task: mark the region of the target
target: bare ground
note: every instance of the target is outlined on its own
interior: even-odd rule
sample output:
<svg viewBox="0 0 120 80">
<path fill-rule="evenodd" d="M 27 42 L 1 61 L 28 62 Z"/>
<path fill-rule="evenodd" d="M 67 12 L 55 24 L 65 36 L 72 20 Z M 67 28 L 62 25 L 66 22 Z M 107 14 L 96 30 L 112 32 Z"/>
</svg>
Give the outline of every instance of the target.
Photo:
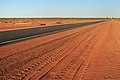
<svg viewBox="0 0 120 80">
<path fill-rule="evenodd" d="M 0 31 L 4 31 L 15 30 L 21 29 L 32 28 L 38 27 L 51 26 L 56 25 L 69 24 L 80 23 L 85 22 L 89 22 L 98 21 L 100 20 L 78 20 L 72 19 L 74 20 L 70 19 L 67 20 L 63 19 L 52 19 L 54 20 L 50 19 L 35 19 L 31 20 L 27 19 L 29 20 L 25 19 L 19 19 L 21 20 L 17 19 L 15 20 L 9 19 L 11 20 L 7 19 L 4 21 L 4 19 L 2 20 L 0 20 Z"/>
<path fill-rule="evenodd" d="M 110 20 L 112 21 L 109 21 L 92 25 L 75 29 L 58 33 L 29 40 L 9 45 L 0 47 L 0 79 L 3 80 L 120 80 L 120 48 L 120 25 L 119 21 L 114 20 Z"/>
</svg>

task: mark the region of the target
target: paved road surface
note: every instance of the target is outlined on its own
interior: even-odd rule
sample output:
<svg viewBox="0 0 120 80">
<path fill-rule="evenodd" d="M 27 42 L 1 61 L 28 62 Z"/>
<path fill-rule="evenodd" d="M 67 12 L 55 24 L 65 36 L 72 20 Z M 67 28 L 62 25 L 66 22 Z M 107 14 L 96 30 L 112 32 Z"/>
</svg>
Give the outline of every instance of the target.
<svg viewBox="0 0 120 80">
<path fill-rule="evenodd" d="M 19 30 L 9 31 L 0 32 L 0 45 L 3 45 L 19 41 L 32 38 L 34 37 L 41 36 L 53 33 L 58 32 L 65 30 L 72 29 L 73 28 L 77 28 L 83 26 L 97 23 L 102 22 L 104 21 L 96 21 L 94 22 L 89 22 L 74 24 L 68 24 L 64 25 L 50 26 L 46 27 L 32 28 Z"/>
</svg>

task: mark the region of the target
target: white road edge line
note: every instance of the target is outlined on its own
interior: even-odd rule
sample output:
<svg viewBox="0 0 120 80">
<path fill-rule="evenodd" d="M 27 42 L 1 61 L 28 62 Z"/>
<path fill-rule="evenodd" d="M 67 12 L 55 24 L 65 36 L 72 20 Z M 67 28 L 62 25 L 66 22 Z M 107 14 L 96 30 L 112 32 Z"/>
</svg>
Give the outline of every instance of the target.
<svg viewBox="0 0 120 80">
<path fill-rule="evenodd" d="M 3 45 L 9 43 L 20 41 L 29 39 L 37 37 L 46 35 L 52 33 L 52 32 L 47 32 L 49 33 L 40 34 L 33 36 L 31 36 L 23 38 L 13 40 L 2 42 L 1 41 L 0 45 Z M 56 31 L 55 31 L 54 32 L 58 32 Z"/>
</svg>

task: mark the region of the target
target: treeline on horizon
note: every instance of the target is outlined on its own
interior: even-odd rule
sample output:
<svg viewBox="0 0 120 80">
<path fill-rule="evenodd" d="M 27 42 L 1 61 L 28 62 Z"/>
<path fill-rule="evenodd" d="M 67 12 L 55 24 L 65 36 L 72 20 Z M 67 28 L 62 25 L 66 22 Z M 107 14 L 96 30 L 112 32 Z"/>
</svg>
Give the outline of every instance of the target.
<svg viewBox="0 0 120 80">
<path fill-rule="evenodd" d="M 24 22 L 24 23 L 27 23 L 32 21 L 37 21 L 37 20 L 39 21 L 39 20 L 110 20 L 111 18 L 0 18 L 0 22 L 3 22 L 3 23 L 16 23 L 16 22 Z M 120 20 L 120 18 L 114 18 L 114 19 L 117 19 Z M 112 18 L 113 19 L 113 18 Z"/>
</svg>

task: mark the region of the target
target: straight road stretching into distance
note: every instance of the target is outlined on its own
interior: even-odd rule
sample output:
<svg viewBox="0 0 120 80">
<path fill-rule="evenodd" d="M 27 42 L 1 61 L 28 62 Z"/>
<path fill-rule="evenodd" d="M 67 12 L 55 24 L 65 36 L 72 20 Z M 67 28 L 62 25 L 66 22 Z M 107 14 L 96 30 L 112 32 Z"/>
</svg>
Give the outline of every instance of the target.
<svg viewBox="0 0 120 80">
<path fill-rule="evenodd" d="M 32 28 L 18 30 L 4 31 L 0 32 L 0 45 L 3 45 L 16 42 L 32 38 L 38 37 L 39 35 L 39 37 L 45 35 L 54 33 L 59 32 L 66 30 L 67 30 L 80 27 L 87 25 L 89 25 L 97 23 L 103 22 L 105 21 L 95 21 L 93 22 L 88 22 L 73 24 L 67 24 L 63 25 L 49 26 L 44 27 Z"/>
<path fill-rule="evenodd" d="M 120 80 L 120 21 L 114 20 L 111 20 L 103 22 L 73 29 L 53 34 L 35 38 L 23 41 L 16 43 L 3 46 L 0 47 L 0 79 L 3 80 Z"/>
</svg>

